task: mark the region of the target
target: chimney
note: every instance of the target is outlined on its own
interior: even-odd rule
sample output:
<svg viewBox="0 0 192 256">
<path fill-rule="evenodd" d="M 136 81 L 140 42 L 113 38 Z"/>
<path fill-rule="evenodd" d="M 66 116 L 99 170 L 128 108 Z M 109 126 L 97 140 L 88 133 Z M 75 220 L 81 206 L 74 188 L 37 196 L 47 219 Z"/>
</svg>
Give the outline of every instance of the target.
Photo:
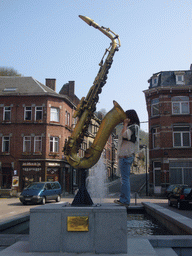
<svg viewBox="0 0 192 256">
<path fill-rule="evenodd" d="M 192 63 L 190 66 L 190 70 L 192 70 Z"/>
<path fill-rule="evenodd" d="M 74 96 L 74 86 L 75 82 L 73 81 L 69 81 L 69 96 Z"/>
<path fill-rule="evenodd" d="M 56 79 L 50 79 L 46 78 L 46 86 L 50 88 L 54 91 L 56 91 Z"/>
<path fill-rule="evenodd" d="M 73 81 L 69 81 L 68 83 L 64 84 L 62 88 L 59 93 L 60 94 L 66 95 L 70 97 L 73 97 L 74 96 L 74 92 L 75 82 Z"/>
</svg>

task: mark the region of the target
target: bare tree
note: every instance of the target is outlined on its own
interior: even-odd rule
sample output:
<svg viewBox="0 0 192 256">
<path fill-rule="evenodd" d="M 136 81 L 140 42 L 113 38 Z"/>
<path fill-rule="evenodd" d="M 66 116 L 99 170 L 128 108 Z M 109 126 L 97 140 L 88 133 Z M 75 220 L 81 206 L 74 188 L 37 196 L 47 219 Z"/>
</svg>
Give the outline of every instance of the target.
<svg viewBox="0 0 192 256">
<path fill-rule="evenodd" d="M 102 109 L 97 112 L 95 112 L 96 116 L 101 120 L 103 119 L 107 112 L 106 113 L 106 109 L 102 108 L 104 109 Z"/>
<path fill-rule="evenodd" d="M 15 68 L 4 67 L 0 67 L 0 76 L 20 76 L 22 75 L 18 73 L 17 70 L 13 69 Z"/>
</svg>

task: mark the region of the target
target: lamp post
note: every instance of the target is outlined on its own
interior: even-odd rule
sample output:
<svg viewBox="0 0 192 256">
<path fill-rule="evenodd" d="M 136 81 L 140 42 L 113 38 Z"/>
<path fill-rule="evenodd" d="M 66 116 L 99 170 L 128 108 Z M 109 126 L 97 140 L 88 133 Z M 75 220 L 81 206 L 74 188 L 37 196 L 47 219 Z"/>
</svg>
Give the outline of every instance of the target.
<svg viewBox="0 0 192 256">
<path fill-rule="evenodd" d="M 145 166 L 146 170 L 146 196 L 148 196 L 148 180 L 147 165 L 148 165 L 147 158 L 147 145 L 140 145 L 141 150 L 143 147 L 145 150 L 145 158 L 146 168 Z"/>
<path fill-rule="evenodd" d="M 112 152 L 112 156 L 111 167 L 112 171 L 111 176 L 112 182 L 114 178 L 114 171 L 115 157 L 115 144 L 114 139 L 115 135 L 116 134 L 112 133 L 112 149 L 111 147 Z"/>
</svg>

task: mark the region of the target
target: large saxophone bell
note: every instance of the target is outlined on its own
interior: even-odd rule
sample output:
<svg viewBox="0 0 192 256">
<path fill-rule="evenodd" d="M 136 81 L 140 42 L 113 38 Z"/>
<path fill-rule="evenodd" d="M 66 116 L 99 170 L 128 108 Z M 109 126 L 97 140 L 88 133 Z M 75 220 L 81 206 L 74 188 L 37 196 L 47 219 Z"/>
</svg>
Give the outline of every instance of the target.
<svg viewBox="0 0 192 256">
<path fill-rule="evenodd" d="M 113 101 L 114 107 L 108 112 L 104 118 L 101 123 L 98 131 L 93 143 L 91 147 L 86 150 L 84 158 L 81 158 L 77 156 L 76 151 L 72 149 L 71 154 L 71 155 L 67 157 L 68 162 L 73 166 L 76 168 L 81 169 L 88 169 L 92 167 L 92 166 L 96 164 L 100 157 L 104 147 L 109 137 L 113 130 L 116 126 L 117 125 L 122 122 L 126 119 L 126 115 L 125 113 L 119 104 L 115 101 Z"/>
</svg>

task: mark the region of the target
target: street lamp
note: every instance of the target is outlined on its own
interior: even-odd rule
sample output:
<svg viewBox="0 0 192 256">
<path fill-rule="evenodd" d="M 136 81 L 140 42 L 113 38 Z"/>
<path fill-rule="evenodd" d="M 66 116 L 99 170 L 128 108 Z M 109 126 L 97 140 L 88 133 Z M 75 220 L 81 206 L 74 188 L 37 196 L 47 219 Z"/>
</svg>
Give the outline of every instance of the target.
<svg viewBox="0 0 192 256">
<path fill-rule="evenodd" d="M 147 162 L 147 145 L 140 145 L 140 149 L 143 149 L 144 147 L 145 151 L 145 155 L 146 161 L 145 159 L 146 167 L 146 196 L 148 196 L 148 180 L 147 167 L 148 163 Z"/>
</svg>

